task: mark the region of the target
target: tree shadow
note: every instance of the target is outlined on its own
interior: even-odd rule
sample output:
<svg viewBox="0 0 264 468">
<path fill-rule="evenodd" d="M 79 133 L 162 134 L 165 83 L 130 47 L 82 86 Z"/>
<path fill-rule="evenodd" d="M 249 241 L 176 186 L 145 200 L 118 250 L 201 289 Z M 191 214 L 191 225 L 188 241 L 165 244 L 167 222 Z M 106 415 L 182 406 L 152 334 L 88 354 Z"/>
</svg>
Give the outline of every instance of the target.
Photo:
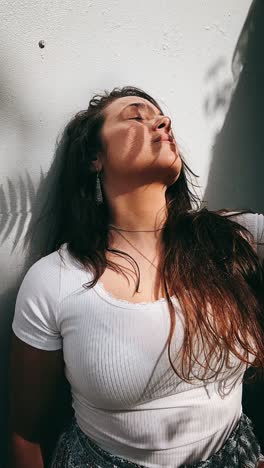
<svg viewBox="0 0 264 468">
<path fill-rule="evenodd" d="M 232 69 L 235 81 L 235 85 L 232 90 L 229 83 L 224 83 L 211 99 L 205 98 L 205 110 L 208 116 L 213 117 L 222 110 L 228 108 L 223 126 L 216 136 L 211 155 L 211 162 L 207 185 L 204 196 L 209 209 L 227 208 L 232 209 L 249 209 L 258 213 L 264 213 L 264 186 L 263 182 L 264 168 L 264 157 L 262 144 L 264 97 L 264 65 L 262 48 L 264 41 L 264 2 L 260 0 L 255 0 L 252 4 L 242 30 L 233 56 Z M 243 398 L 242 402 L 244 412 L 252 419 L 257 437 L 261 446 L 262 452 L 264 452 L 264 433 L 263 429 L 264 411 L 263 397 L 264 393 L 264 382 L 260 380 L 259 384 L 243 384 Z M 212 67 L 209 79 L 215 79 L 220 67 Z M 247 374 L 251 373 L 249 368 Z"/>
</svg>

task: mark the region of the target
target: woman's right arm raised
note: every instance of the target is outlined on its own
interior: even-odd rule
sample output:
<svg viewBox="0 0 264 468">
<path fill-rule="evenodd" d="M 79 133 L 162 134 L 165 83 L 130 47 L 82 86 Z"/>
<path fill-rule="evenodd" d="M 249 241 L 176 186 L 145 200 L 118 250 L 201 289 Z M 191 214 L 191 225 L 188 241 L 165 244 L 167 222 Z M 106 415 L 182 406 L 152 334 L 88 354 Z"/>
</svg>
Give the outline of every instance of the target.
<svg viewBox="0 0 264 468">
<path fill-rule="evenodd" d="M 8 468 L 43 468 L 44 464 L 41 446 L 46 428 L 50 426 L 51 430 L 54 423 L 56 401 L 64 380 L 64 366 L 62 350 L 48 351 L 35 348 L 22 341 L 13 333 L 10 361 L 9 383 L 10 387 L 9 394 L 9 449 Z"/>
</svg>

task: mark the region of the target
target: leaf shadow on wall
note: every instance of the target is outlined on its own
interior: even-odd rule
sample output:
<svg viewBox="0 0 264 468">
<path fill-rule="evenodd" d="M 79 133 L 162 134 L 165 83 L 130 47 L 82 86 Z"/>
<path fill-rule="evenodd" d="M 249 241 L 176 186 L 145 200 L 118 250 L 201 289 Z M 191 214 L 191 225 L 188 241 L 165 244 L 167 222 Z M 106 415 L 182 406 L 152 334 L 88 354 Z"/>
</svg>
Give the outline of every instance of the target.
<svg viewBox="0 0 264 468">
<path fill-rule="evenodd" d="M 237 44 L 233 59 L 232 67 L 236 83 L 223 125 L 215 140 L 212 151 L 210 169 L 204 198 L 209 209 L 227 208 L 232 210 L 241 209 L 250 209 L 254 212 L 264 213 L 264 152 L 263 148 L 264 74 L 263 48 L 264 40 L 264 0 L 255 0 L 252 4 Z M 253 422 L 256 435 L 264 454 L 264 433 L 263 429 L 264 413 L 263 397 L 264 393 L 264 381 L 254 384 L 243 384 L 243 397 L 242 401 L 243 411 L 250 417 Z M 212 116 L 228 103 L 229 99 L 230 85 L 227 83 L 222 86 L 222 93 L 216 95 L 210 106 L 206 98 L 205 107 L 206 111 L 210 110 Z M 249 368 L 247 374 L 252 373 Z"/>
<path fill-rule="evenodd" d="M 13 254 L 21 239 L 29 216 L 32 212 L 32 206 L 34 205 L 36 196 L 34 184 L 30 175 L 27 170 L 24 178 L 20 175 L 18 184 L 7 178 L 7 187 L 8 189 L 6 193 L 1 185 L 0 190 L 0 212 L 1 216 L 0 221 L 0 236 L 2 235 L 0 246 L 2 246 L 9 237 L 16 230 L 14 237 L 13 245 L 10 254 Z M 41 168 L 40 183 L 44 180 L 44 175 Z M 28 204 L 29 203 L 30 207 L 28 210 Z"/>
</svg>

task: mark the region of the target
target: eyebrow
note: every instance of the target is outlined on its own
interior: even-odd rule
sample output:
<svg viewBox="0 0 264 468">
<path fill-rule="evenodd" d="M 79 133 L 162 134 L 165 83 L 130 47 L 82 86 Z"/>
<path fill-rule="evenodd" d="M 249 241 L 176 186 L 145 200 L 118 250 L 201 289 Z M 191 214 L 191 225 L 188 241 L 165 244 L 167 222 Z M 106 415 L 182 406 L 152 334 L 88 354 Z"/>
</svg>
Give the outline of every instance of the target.
<svg viewBox="0 0 264 468">
<path fill-rule="evenodd" d="M 144 108 L 148 107 L 147 108 L 153 113 L 154 113 L 154 111 L 150 105 L 149 107 L 149 105 L 142 102 L 136 102 L 129 104 L 123 108 L 119 115 L 127 108 L 133 106 Z M 164 114 L 160 112 L 158 115 L 162 115 Z"/>
</svg>

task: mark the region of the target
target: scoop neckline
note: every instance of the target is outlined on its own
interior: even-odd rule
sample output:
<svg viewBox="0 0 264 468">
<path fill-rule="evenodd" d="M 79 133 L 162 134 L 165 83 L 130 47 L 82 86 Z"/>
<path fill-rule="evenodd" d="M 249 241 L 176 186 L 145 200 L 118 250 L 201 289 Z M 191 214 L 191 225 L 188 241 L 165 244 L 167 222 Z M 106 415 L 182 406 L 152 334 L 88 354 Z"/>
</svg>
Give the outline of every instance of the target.
<svg viewBox="0 0 264 468">
<path fill-rule="evenodd" d="M 145 302 L 135 302 L 137 303 L 132 302 L 113 296 L 110 292 L 106 290 L 103 284 L 102 284 L 99 279 L 95 285 L 94 284 L 93 290 L 103 299 L 107 302 L 112 304 L 118 307 L 125 308 L 137 309 L 140 308 L 146 308 L 158 306 L 158 307 L 162 304 L 166 304 L 167 302 L 166 298 L 162 298 L 155 300 L 157 301 Z M 176 299 L 175 295 L 170 297 L 172 301 Z"/>
<path fill-rule="evenodd" d="M 136 309 L 140 308 L 159 307 L 163 304 L 167 304 L 166 298 L 161 298 L 155 301 L 149 302 L 141 302 L 133 303 L 135 302 L 130 302 L 126 300 L 114 297 L 110 292 L 106 290 L 104 286 L 99 279 L 96 283 L 91 290 L 95 292 L 101 299 L 108 303 L 120 308 L 125 308 Z M 62 245 L 62 249 L 66 251 L 66 253 L 70 257 L 71 263 L 74 260 L 70 254 L 68 250 L 67 242 Z M 178 301 L 175 295 L 169 297 L 174 303 Z M 87 276 L 87 270 L 83 269 L 78 264 L 77 269 L 81 269 Z"/>
</svg>

